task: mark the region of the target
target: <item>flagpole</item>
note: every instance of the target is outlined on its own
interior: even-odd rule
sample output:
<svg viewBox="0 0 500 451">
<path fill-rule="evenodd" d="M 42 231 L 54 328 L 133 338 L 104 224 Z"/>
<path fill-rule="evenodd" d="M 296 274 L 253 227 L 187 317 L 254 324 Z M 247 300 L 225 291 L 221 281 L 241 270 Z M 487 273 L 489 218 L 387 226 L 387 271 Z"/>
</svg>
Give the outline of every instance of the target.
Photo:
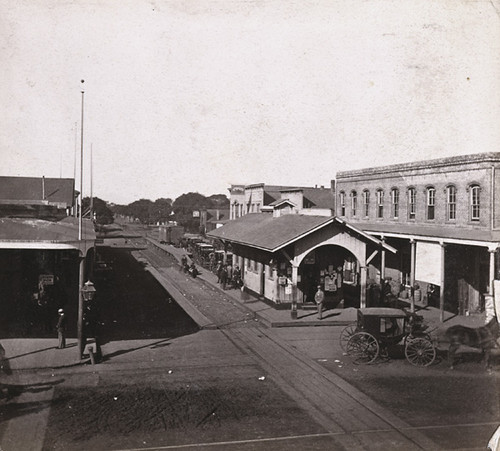
<svg viewBox="0 0 500 451">
<path fill-rule="evenodd" d="M 84 139 L 83 135 L 84 125 L 84 95 L 83 84 L 84 80 L 82 80 L 82 88 L 81 95 L 82 93 L 81 108 L 81 138 L 80 161 L 80 192 L 79 215 L 79 240 L 82 240 L 82 224 L 83 226 L 82 217 L 83 190 L 83 145 Z"/>
<path fill-rule="evenodd" d="M 85 275 L 85 264 L 86 258 L 85 251 L 82 247 L 82 228 L 83 222 L 82 214 L 83 192 L 83 145 L 84 115 L 84 93 L 83 86 L 84 80 L 81 80 L 82 86 L 81 95 L 82 93 L 81 102 L 81 126 L 80 173 L 80 193 L 79 216 L 79 244 L 80 250 L 84 254 L 80 256 L 79 271 L 78 309 L 77 332 L 77 346 L 79 355 L 79 359 L 81 359 L 83 354 L 85 344 L 83 334 L 83 294 L 82 292 L 83 282 Z"/>
</svg>

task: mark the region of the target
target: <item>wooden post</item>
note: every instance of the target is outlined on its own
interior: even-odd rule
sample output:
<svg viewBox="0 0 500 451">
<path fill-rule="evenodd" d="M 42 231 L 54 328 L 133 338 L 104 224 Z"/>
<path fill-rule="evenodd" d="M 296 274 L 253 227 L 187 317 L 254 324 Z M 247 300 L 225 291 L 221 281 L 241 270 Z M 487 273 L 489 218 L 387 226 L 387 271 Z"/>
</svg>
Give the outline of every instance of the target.
<svg viewBox="0 0 500 451">
<path fill-rule="evenodd" d="M 79 275 L 78 298 L 78 311 L 77 334 L 77 349 L 79 353 L 78 360 L 80 360 L 83 354 L 84 346 L 85 346 L 83 338 L 83 297 L 82 288 L 84 284 L 85 257 L 81 257 L 79 265 Z"/>
<path fill-rule="evenodd" d="M 442 241 L 441 244 L 441 276 L 440 299 L 440 321 L 444 323 L 444 304 L 445 284 L 445 246 L 446 246 Z"/>
<path fill-rule="evenodd" d="M 410 278 L 410 282 L 411 288 L 410 293 L 411 313 L 415 312 L 414 287 L 415 283 L 416 253 L 416 241 L 412 239 L 410 242 L 411 246 L 411 261 Z"/>
</svg>

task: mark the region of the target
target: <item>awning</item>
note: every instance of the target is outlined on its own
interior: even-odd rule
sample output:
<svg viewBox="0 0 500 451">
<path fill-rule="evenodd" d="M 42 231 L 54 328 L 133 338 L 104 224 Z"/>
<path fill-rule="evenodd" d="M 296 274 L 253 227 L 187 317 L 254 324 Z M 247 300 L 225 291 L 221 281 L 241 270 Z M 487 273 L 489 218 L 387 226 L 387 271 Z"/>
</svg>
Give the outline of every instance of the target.
<svg viewBox="0 0 500 451">
<path fill-rule="evenodd" d="M 67 217 L 62 220 L 57 222 L 28 218 L 0 218 L 0 249 L 75 249 L 80 250 L 84 255 L 89 248 L 94 246 L 96 237 L 92 221 L 88 220 L 82 220 L 81 240 L 79 237 L 79 226 L 77 218 Z"/>
</svg>

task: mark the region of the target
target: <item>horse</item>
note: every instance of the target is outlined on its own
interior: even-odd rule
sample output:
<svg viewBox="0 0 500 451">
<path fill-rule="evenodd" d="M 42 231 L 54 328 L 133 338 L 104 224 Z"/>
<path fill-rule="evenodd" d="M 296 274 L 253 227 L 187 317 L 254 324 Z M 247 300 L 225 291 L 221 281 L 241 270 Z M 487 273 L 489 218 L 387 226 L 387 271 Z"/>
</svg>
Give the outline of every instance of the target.
<svg viewBox="0 0 500 451">
<path fill-rule="evenodd" d="M 490 359 L 491 349 L 496 348 L 496 341 L 499 336 L 500 327 L 496 317 L 494 317 L 484 326 L 474 328 L 458 325 L 452 326 L 446 330 L 445 335 L 448 339 L 450 343 L 448 354 L 448 359 L 451 370 L 454 366 L 455 354 L 460 345 L 481 349 L 484 356 L 484 363 L 487 370 L 490 366 Z"/>
</svg>

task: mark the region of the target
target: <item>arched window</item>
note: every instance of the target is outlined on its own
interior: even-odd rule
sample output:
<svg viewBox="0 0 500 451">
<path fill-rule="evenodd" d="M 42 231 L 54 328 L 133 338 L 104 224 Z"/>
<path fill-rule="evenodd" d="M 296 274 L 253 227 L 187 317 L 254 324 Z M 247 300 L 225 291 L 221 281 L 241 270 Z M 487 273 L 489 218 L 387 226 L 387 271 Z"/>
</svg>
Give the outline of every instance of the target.
<svg viewBox="0 0 500 451">
<path fill-rule="evenodd" d="M 353 217 L 356 216 L 357 210 L 357 193 L 356 191 L 352 191 L 351 194 L 351 214 Z"/>
<path fill-rule="evenodd" d="M 416 216 L 416 189 L 414 188 L 409 188 L 408 191 L 408 219 L 413 220 L 415 220 Z"/>
<path fill-rule="evenodd" d="M 340 216 L 345 216 L 346 214 L 346 204 L 345 193 L 344 191 L 340 191 L 339 196 L 339 212 Z"/>
<path fill-rule="evenodd" d="M 377 218 L 383 218 L 384 196 L 384 191 L 380 189 L 376 191 L 377 211 Z"/>
<path fill-rule="evenodd" d="M 392 211 L 391 212 L 392 216 L 394 219 L 398 219 L 399 215 L 399 191 L 396 187 L 391 190 L 391 207 Z"/>
<path fill-rule="evenodd" d="M 435 188 L 431 187 L 426 188 L 426 200 L 427 216 L 427 220 L 434 220 L 435 218 L 435 195 L 436 193 Z"/>
<path fill-rule="evenodd" d="M 480 220 L 480 185 L 471 185 L 469 190 L 470 192 L 470 220 L 476 222 Z"/>
<path fill-rule="evenodd" d="M 363 196 L 363 211 L 364 217 L 369 217 L 369 209 L 370 197 L 370 193 L 368 190 L 364 190 L 362 194 Z"/>
<path fill-rule="evenodd" d="M 452 185 L 451 185 L 446 188 L 446 214 L 447 220 L 453 221 L 456 220 L 456 187 Z"/>
</svg>

